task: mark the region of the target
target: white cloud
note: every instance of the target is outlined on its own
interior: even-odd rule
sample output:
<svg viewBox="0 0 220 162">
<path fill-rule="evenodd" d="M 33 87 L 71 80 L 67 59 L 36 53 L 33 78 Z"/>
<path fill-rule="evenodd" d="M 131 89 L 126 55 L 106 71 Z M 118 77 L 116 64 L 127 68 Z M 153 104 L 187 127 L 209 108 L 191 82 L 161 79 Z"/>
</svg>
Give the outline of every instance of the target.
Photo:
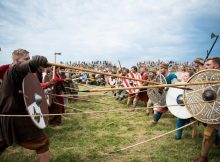
<svg viewBox="0 0 220 162">
<path fill-rule="evenodd" d="M 43 1 L 39 0 L 25 1 L 12 1 L 8 1 L 0 2 L 5 12 L 0 14 L 1 21 L 0 32 L 0 36 L 4 39 L 0 40 L 2 48 L 2 53 L 5 51 L 10 52 L 17 48 L 25 48 L 35 54 L 41 54 L 47 56 L 50 61 L 53 61 L 53 52 L 62 52 L 62 56 L 58 56 L 60 60 L 70 60 L 74 61 L 81 60 L 102 60 L 107 59 L 115 62 L 120 59 L 127 65 L 135 64 L 137 60 L 152 59 L 150 60 L 161 59 L 170 59 L 172 54 L 175 59 L 186 57 L 187 60 L 191 58 L 184 55 L 187 53 L 192 55 L 197 50 L 192 48 L 192 39 L 196 40 L 194 48 L 200 47 L 204 41 L 197 40 L 194 38 L 201 38 L 201 29 L 196 26 L 198 19 L 206 15 L 218 17 L 220 16 L 219 10 L 220 2 L 216 0 L 206 0 L 202 1 L 196 0 L 190 0 L 184 1 L 172 0 L 166 1 L 160 0 L 156 1 L 152 0 L 114 0 L 110 1 L 104 0 L 93 0 L 77 1 L 57 0 Z M 206 18 L 203 22 L 207 24 L 207 33 L 202 33 L 204 35 L 209 35 L 212 29 L 213 24 L 219 25 L 219 22 L 211 22 L 209 25 Z M 0 64 L 7 63 L 9 58 L 5 58 L 0 54 Z"/>
</svg>

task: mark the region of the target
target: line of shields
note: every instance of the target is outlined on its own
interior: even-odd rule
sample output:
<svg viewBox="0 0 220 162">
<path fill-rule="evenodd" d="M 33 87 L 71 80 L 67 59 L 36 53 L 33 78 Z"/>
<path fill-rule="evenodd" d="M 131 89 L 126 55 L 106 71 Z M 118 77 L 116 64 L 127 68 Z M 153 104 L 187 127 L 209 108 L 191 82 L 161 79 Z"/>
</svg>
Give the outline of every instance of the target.
<svg viewBox="0 0 220 162">
<path fill-rule="evenodd" d="M 125 76 L 121 76 L 114 74 L 105 73 L 88 69 L 87 69 L 59 64 L 49 63 L 50 66 L 56 66 L 76 70 L 95 73 L 110 76 L 127 79 L 139 81 L 148 83 L 148 86 L 129 87 L 117 88 L 104 88 L 84 90 L 78 90 L 78 92 L 91 92 L 112 91 L 117 90 L 140 89 L 147 89 L 148 96 L 153 103 L 156 103 L 160 106 L 167 106 L 170 112 L 175 116 L 182 119 L 185 119 L 193 117 L 198 120 L 204 123 L 213 124 L 220 124 L 220 70 L 204 70 L 199 72 L 195 74 L 185 83 L 167 84 L 165 79 L 163 75 L 157 75 L 155 80 L 151 81 L 131 78 Z M 49 117 L 48 104 L 50 103 L 45 99 L 50 97 L 49 96 L 45 97 L 45 94 L 39 83 L 38 79 L 30 72 L 23 80 L 23 91 L 26 108 L 31 118 L 34 123 L 38 128 L 43 129 L 47 126 Z"/>
</svg>

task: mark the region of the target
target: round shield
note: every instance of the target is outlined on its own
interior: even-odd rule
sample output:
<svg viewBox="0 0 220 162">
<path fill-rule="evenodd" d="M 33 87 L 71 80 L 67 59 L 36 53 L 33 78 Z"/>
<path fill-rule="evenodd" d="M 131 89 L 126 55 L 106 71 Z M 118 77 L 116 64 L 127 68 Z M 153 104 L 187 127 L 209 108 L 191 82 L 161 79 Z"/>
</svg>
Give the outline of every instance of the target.
<svg viewBox="0 0 220 162">
<path fill-rule="evenodd" d="M 116 79 L 114 79 L 111 77 L 109 77 L 109 84 L 112 86 L 116 84 Z"/>
<path fill-rule="evenodd" d="M 220 122 L 220 85 L 219 83 L 217 84 L 207 84 L 197 85 L 187 86 L 187 88 L 191 88 L 193 90 L 185 90 L 184 93 L 184 102 L 186 105 L 186 107 L 192 116 L 198 120 L 205 123 L 212 124 L 219 124 Z M 188 81 L 188 83 L 195 82 L 204 82 L 215 81 L 220 80 L 220 70 L 213 70 L 209 69 L 211 70 L 204 70 L 197 73 L 192 76 Z"/>
<path fill-rule="evenodd" d="M 48 107 L 45 96 L 44 97 L 44 92 L 37 77 L 33 74 L 32 73 L 28 73 L 25 77 L 23 81 L 23 94 L 26 107 L 27 110 L 33 122 L 37 127 L 41 129 L 45 128 L 48 122 L 48 116 L 43 116 L 43 114 L 49 114 Z"/>
<path fill-rule="evenodd" d="M 188 110 L 186 108 L 183 101 L 183 94 L 184 90 L 170 87 L 168 91 L 167 92 L 166 99 L 166 103 L 168 106 L 169 111 L 175 116 L 181 119 L 187 119 L 191 117 L 192 117 Z"/>
<path fill-rule="evenodd" d="M 45 73 L 43 73 L 43 80 L 42 78 L 43 83 L 49 82 L 52 78 L 53 77 L 49 74 Z M 45 95 L 45 97 L 48 105 L 49 107 L 52 103 L 52 96 L 48 94 Z M 52 89 L 50 88 L 48 88 L 44 90 L 44 93 L 52 93 Z"/>
<path fill-rule="evenodd" d="M 128 79 L 123 79 L 122 81 L 123 87 L 130 88 L 130 87 L 134 87 L 133 82 Z M 136 93 L 136 89 L 130 89 L 126 90 L 129 94 L 133 94 Z"/>
<path fill-rule="evenodd" d="M 128 73 L 127 77 L 131 78 L 133 79 L 122 79 L 122 81 L 123 87 L 130 88 L 137 87 L 141 85 L 139 81 L 131 80 L 134 79 L 141 79 L 141 74 L 139 73 L 134 73 L 130 72 L 132 73 Z M 131 89 L 125 90 L 130 94 L 138 94 L 140 90 L 141 89 L 136 88 L 138 89 Z"/>
<path fill-rule="evenodd" d="M 153 103 L 157 103 L 161 106 L 167 105 L 166 104 L 166 90 L 165 92 L 164 88 L 148 88 L 147 92 L 148 96 Z M 165 77 L 161 74 L 160 74 L 158 75 L 157 75 L 155 79 L 152 81 L 163 84 L 167 84 Z M 152 85 L 154 84 L 150 84 L 148 85 Z"/>
<path fill-rule="evenodd" d="M 49 88 L 48 88 L 44 90 L 45 96 L 48 106 L 51 106 L 52 102 L 52 95 L 48 94 L 52 92 L 53 91 Z"/>
<path fill-rule="evenodd" d="M 43 83 L 48 82 L 52 79 L 52 75 L 49 73 L 43 73 L 43 77 L 42 82 L 45 82 Z"/>
<path fill-rule="evenodd" d="M 1 89 L 2 80 L 1 78 L 0 81 L 0 87 Z"/>
<path fill-rule="evenodd" d="M 79 88 L 78 83 L 76 81 L 72 81 L 71 85 L 70 86 L 71 90 L 72 88 L 71 94 L 78 94 Z"/>
</svg>

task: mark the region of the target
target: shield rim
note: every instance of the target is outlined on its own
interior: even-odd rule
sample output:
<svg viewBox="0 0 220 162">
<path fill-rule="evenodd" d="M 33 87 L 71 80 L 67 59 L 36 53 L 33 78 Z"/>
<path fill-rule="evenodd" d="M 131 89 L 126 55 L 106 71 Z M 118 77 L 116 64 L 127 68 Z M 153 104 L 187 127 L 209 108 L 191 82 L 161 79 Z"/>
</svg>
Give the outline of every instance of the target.
<svg viewBox="0 0 220 162">
<path fill-rule="evenodd" d="M 216 125 L 220 124 L 220 120 L 219 122 L 206 122 L 194 116 L 189 109 L 187 105 L 188 105 L 186 101 L 186 91 L 188 90 L 184 90 L 183 100 L 186 105 L 186 107 L 189 112 L 192 116 L 194 118 L 199 121 L 203 123 L 209 124 Z M 194 75 L 199 75 L 201 73 L 209 71 L 216 71 L 220 73 L 220 70 L 218 69 L 204 69 L 206 70 L 202 70 L 192 75 L 187 81 L 188 84 L 192 78 L 196 76 Z M 188 87 L 186 86 L 185 86 L 186 88 Z"/>
</svg>

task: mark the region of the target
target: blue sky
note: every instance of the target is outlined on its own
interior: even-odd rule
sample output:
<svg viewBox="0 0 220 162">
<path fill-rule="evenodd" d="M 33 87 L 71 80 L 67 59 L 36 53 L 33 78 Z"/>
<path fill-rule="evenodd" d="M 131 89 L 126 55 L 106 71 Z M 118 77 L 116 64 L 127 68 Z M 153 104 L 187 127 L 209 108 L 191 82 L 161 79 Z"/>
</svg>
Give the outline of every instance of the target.
<svg viewBox="0 0 220 162">
<path fill-rule="evenodd" d="M 191 61 L 196 57 L 205 57 L 207 49 L 209 49 L 214 41 L 210 39 L 211 32 L 220 35 L 220 1 L 218 0 L 156 0 L 83 0 L 0 0 L 0 46 L 2 50 L 0 53 L 0 64 L 11 63 L 11 54 L 14 49 L 21 48 L 27 49 L 33 55 L 43 55 L 47 57 L 50 62 L 54 61 L 54 52 L 60 52 L 63 54 L 57 57 L 57 61 L 75 61 L 108 60 L 117 63 L 117 59 L 121 61 L 122 66 L 130 66 L 135 65 L 137 61 L 154 60 L 159 60 Z M 210 56 L 220 56 L 220 41 L 217 42 Z"/>
</svg>

